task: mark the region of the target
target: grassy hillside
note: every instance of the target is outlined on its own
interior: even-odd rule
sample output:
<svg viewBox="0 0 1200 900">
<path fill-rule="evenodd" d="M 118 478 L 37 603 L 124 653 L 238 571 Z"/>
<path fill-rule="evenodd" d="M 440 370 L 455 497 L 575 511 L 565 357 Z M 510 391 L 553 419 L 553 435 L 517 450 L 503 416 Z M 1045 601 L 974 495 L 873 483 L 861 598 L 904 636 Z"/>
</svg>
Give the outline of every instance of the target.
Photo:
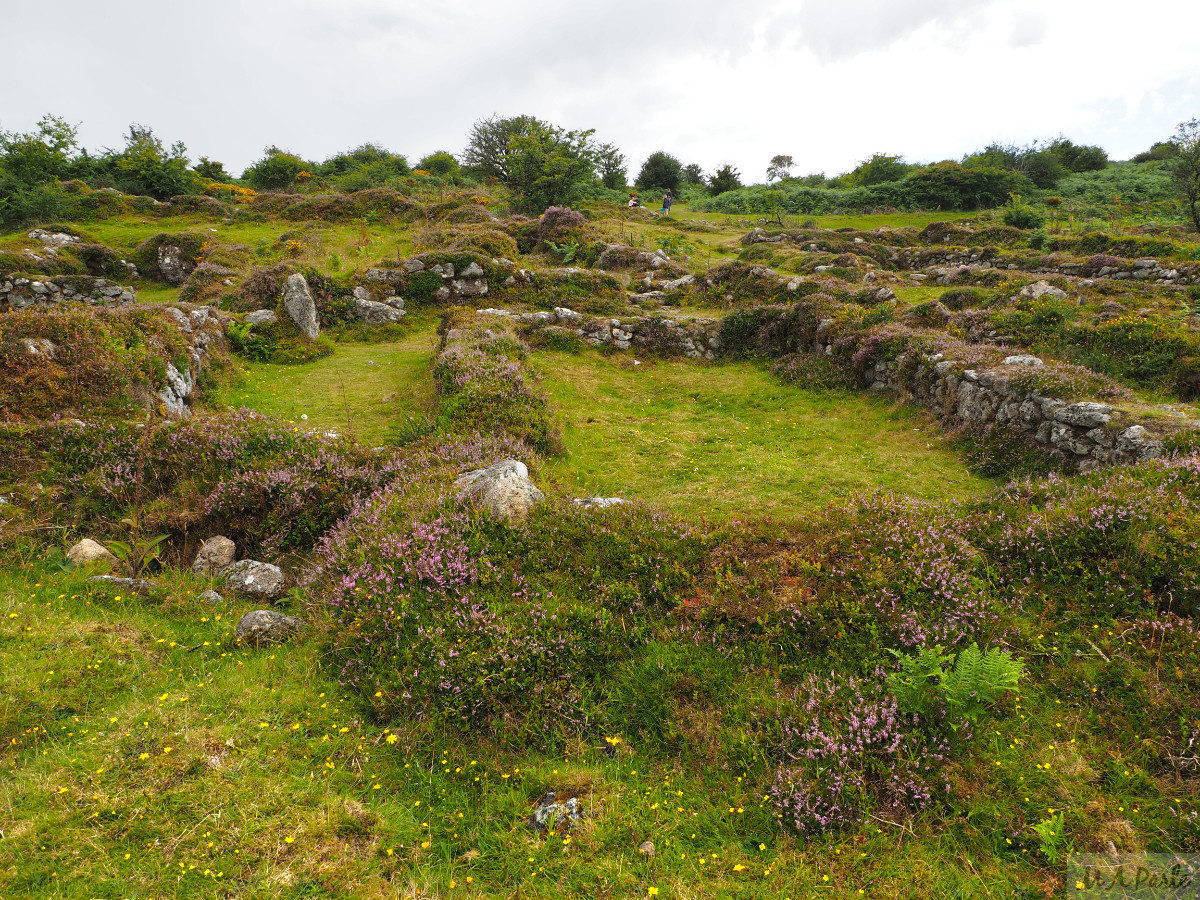
<svg viewBox="0 0 1200 900">
<path fill-rule="evenodd" d="M 515 214 L 503 189 L 418 182 L 394 192 L 264 194 L 239 206 L 113 199 L 110 213 L 61 226 L 81 239 L 51 255 L 25 232 L 0 237 L 0 279 L 59 284 L 60 299 L 0 310 L 0 849 L 0 897 L 523 897 L 1070 897 L 1069 852 L 1200 852 L 1199 556 L 1200 286 L 1195 235 L 1113 214 L 1019 230 L 984 214 L 892 213 L 781 218 L 676 209 L 672 220 L 606 203 L 540 220 Z M 963 381 L 995 371 L 1048 402 L 1106 404 L 1097 438 L 1115 443 L 1138 425 L 1143 456 L 1081 472 L 1067 452 L 1011 427 L 957 428 L 954 403 L 917 405 L 913 372 L 944 362 Z M 220 533 L 236 542 L 238 556 L 279 564 L 288 589 L 266 601 L 191 570 L 200 541 Z M 519 458 L 545 499 L 511 518 L 460 497 L 460 473 Z M 234 639 L 241 615 L 265 607 L 302 617 L 305 630 L 283 643 L 253 648 Z M 323 336 L 311 343 L 286 318 L 280 295 L 292 275 L 311 290 Z M 105 543 L 120 559 L 74 568 L 63 555 L 82 536 Z M 690 360 L 674 337 L 701 320 L 721 355 Z M 184 419 L 165 409 L 170 368 L 196 376 Z M 392 300 L 406 299 L 403 321 L 371 326 L 355 302 Z M 93 289 L 96 267 L 138 291 L 137 303 L 112 302 Z M 583 813 L 539 831 L 529 821 L 547 796 Z M 181 281 L 159 270 L 157 251 L 176 242 L 191 270 Z M 152 579 L 145 594 L 85 580 L 102 571 Z M 863 391 L 882 370 L 898 373 L 895 391 Z M 574 503 L 593 494 L 630 501 L 604 510 Z M 1045 365 L 1014 369 L 1004 359 L 1033 352 Z M 246 322 L 260 308 L 277 312 L 276 326 Z"/>
</svg>

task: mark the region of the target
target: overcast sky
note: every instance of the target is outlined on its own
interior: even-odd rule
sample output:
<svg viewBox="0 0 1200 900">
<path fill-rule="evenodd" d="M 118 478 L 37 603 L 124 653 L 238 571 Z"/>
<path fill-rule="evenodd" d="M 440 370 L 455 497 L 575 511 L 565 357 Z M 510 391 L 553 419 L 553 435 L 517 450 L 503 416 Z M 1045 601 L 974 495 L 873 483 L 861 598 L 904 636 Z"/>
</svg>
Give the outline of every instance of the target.
<svg viewBox="0 0 1200 900">
<path fill-rule="evenodd" d="M 0 0 L 0 32 L 5 35 L 0 89 L 0 130 L 27 131 L 48 111 L 79 124 L 81 142 L 90 149 L 119 146 L 129 123 L 149 124 L 166 143 L 183 140 L 193 161 L 204 154 L 238 173 L 272 143 L 317 160 L 371 140 L 415 159 L 435 149 L 461 150 L 472 122 L 491 115 L 531 114 L 569 128 L 595 128 L 597 139 L 617 144 L 629 158 L 632 177 L 647 154 L 661 148 L 709 170 L 729 161 L 749 180 L 761 180 L 771 155 L 790 154 L 800 173 L 845 171 L 876 151 L 903 155 L 912 162 L 957 158 L 994 140 L 1023 143 L 1059 135 L 1105 147 L 1114 158 L 1126 158 L 1173 133 L 1177 122 L 1200 116 L 1200 3 L 1187 0 L 847 0 L 604 0 L 210 0 L 200 3 L 165 0 Z"/>
</svg>

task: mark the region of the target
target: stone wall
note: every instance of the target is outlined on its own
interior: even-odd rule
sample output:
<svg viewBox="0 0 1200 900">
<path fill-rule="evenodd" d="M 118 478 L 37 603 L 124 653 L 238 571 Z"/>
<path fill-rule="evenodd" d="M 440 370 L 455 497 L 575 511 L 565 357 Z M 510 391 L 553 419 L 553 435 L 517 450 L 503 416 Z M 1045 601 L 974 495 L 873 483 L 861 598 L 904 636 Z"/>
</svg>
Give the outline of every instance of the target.
<svg viewBox="0 0 1200 900">
<path fill-rule="evenodd" d="M 507 317 L 538 330 L 554 330 L 575 335 L 595 347 L 607 346 L 619 350 L 643 349 L 662 355 L 678 355 L 693 359 L 715 359 L 721 352 L 720 338 L 721 321 L 717 319 L 690 319 L 681 321 L 659 316 L 631 318 L 587 317 L 570 309 L 559 307 L 552 312 L 540 311 L 514 315 L 503 309 L 485 309 L 479 311 L 481 315 Z"/>
<path fill-rule="evenodd" d="M 200 374 L 210 364 L 214 352 L 224 348 L 224 324 L 216 307 L 181 305 L 163 307 L 163 314 L 180 332 L 188 347 L 188 366 L 182 371 L 171 361 L 166 362 L 166 383 L 156 394 L 165 415 L 172 418 L 186 418 L 190 416 L 189 403 Z"/>
<path fill-rule="evenodd" d="M 111 305 L 136 301 L 136 296 L 132 287 L 123 287 L 100 277 L 73 275 L 37 280 L 19 276 L 0 274 L 0 311 L 38 305 L 48 305 L 74 301 L 96 304 Z"/>
<path fill-rule="evenodd" d="M 1006 426 L 1023 433 L 1030 443 L 1080 472 L 1103 465 L 1129 463 L 1160 456 L 1164 445 L 1142 426 L 1129 421 L 1127 414 L 1110 406 L 1092 402 L 1068 402 L 1044 394 L 1033 388 L 1020 386 L 1044 363 L 1036 357 L 1026 355 L 1010 356 L 989 369 L 972 369 L 936 355 L 915 360 L 902 356 L 894 360 L 868 363 L 863 380 L 864 387 L 877 392 L 887 392 L 932 410 L 949 428 Z M 480 315 L 508 317 L 535 329 L 558 331 L 575 335 L 595 346 L 607 346 L 622 351 L 643 348 L 649 352 L 712 360 L 722 355 L 721 319 L 698 319 L 679 322 L 662 316 L 632 319 L 589 318 L 564 307 L 550 312 L 540 311 L 513 315 L 504 309 L 480 309 Z M 813 342 L 799 350 L 834 357 L 830 319 L 820 322 Z"/>
<path fill-rule="evenodd" d="M 1021 376 L 1042 365 L 1040 358 L 1025 355 L 1006 357 L 1001 364 L 985 371 L 965 368 L 939 354 L 919 360 L 914 368 L 905 356 L 893 361 L 877 362 L 867 368 L 864 381 L 871 390 L 891 392 L 931 409 L 952 426 L 980 427 L 1005 426 L 1020 430 L 1037 445 L 1061 461 L 1083 471 L 1103 465 L 1135 462 L 1160 456 L 1164 447 L 1143 426 L 1127 422 L 1125 414 L 1107 405 L 1093 402 L 1070 403 L 1018 385 Z"/>
</svg>

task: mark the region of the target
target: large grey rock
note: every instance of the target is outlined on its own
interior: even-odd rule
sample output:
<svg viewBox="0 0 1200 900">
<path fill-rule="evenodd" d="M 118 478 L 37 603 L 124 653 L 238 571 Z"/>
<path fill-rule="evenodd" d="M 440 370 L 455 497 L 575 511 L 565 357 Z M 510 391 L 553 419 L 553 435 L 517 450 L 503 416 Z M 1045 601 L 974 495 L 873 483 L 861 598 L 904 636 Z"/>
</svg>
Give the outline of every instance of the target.
<svg viewBox="0 0 1200 900">
<path fill-rule="evenodd" d="M 167 414 L 176 418 L 187 418 L 191 414 L 185 402 L 194 390 L 194 380 L 189 370 L 179 371 L 172 362 L 167 362 L 166 367 L 166 385 L 158 392 L 158 396 Z"/>
<path fill-rule="evenodd" d="M 1036 299 L 1046 296 L 1054 298 L 1065 298 L 1067 293 L 1051 285 L 1045 281 L 1040 280 L 1032 284 L 1028 285 L 1021 290 L 1019 295 L 1027 298 Z"/>
<path fill-rule="evenodd" d="M 1108 423 L 1111 418 L 1112 408 L 1106 405 L 1092 402 L 1080 402 L 1057 408 L 1053 415 L 1057 421 L 1071 425 L 1087 428 L 1091 428 Z"/>
<path fill-rule="evenodd" d="M 270 599 L 282 593 L 287 578 L 277 566 L 259 561 L 246 559 L 233 564 L 224 573 L 226 585 L 248 595 Z"/>
<path fill-rule="evenodd" d="M 315 302 L 306 280 L 303 275 L 296 273 L 288 277 L 283 293 L 283 304 L 286 311 L 303 333 L 311 339 L 316 339 L 319 335 L 319 321 Z"/>
<path fill-rule="evenodd" d="M 1014 355 L 1006 357 L 1003 361 L 1003 365 L 1011 365 L 1033 367 L 1042 367 L 1044 364 L 1040 358 L 1030 355 Z"/>
<path fill-rule="evenodd" d="M 258 325 L 275 324 L 277 321 L 277 317 L 274 311 L 269 309 L 260 309 L 248 313 L 245 317 L 245 322 L 252 325 Z"/>
<path fill-rule="evenodd" d="M 192 564 L 193 571 L 202 576 L 214 577 L 220 575 L 233 565 L 236 560 L 236 545 L 230 538 L 218 535 L 205 540 L 202 544 Z"/>
<path fill-rule="evenodd" d="M 67 558 L 75 567 L 81 567 L 97 561 L 103 561 L 115 566 L 118 562 L 117 558 L 109 551 L 99 543 L 89 538 L 84 538 L 73 546 L 67 552 Z"/>
<path fill-rule="evenodd" d="M 365 299 L 355 299 L 355 311 L 357 318 L 370 325 L 380 325 L 400 321 L 406 314 L 403 309 L 397 309 L 387 304 Z"/>
<path fill-rule="evenodd" d="M 456 480 L 455 485 L 459 492 L 457 497 L 487 509 L 493 516 L 506 518 L 514 522 L 523 520 L 531 508 L 545 500 L 544 494 L 530 481 L 526 465 L 518 460 L 504 460 L 486 468 L 465 473 Z"/>
<path fill-rule="evenodd" d="M 254 610 L 243 615 L 235 629 L 235 638 L 240 642 L 256 646 L 278 643 L 302 631 L 305 626 L 304 620 L 272 610 Z"/>
<path fill-rule="evenodd" d="M 164 243 L 159 246 L 157 253 L 157 268 L 164 281 L 175 286 L 181 285 L 187 278 L 195 266 L 194 261 L 188 258 L 180 247 L 174 244 Z"/>
</svg>

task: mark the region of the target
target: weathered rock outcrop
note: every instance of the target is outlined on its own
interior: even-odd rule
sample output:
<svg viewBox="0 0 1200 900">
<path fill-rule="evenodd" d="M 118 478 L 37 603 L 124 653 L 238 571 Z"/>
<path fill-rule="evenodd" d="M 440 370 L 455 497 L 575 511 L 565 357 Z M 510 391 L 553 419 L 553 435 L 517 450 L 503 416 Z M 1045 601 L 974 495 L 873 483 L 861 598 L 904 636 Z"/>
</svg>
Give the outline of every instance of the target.
<svg viewBox="0 0 1200 900">
<path fill-rule="evenodd" d="M 544 501 L 544 494 L 531 482 L 526 465 L 518 460 L 504 460 L 483 469 L 473 470 L 462 475 L 455 482 L 459 499 L 473 503 L 488 510 L 495 517 L 503 517 L 515 522 L 523 520 L 534 506 Z"/>
<path fill-rule="evenodd" d="M 254 610 L 243 615 L 235 629 L 235 637 L 239 642 L 255 646 L 274 644 L 284 641 L 303 630 L 306 624 L 303 620 L 272 610 Z"/>
<path fill-rule="evenodd" d="M 283 306 L 289 315 L 303 333 L 311 339 L 316 339 L 320 334 L 319 319 L 314 298 L 304 276 L 296 272 L 287 278 L 283 293 Z"/>
<path fill-rule="evenodd" d="M 227 586 L 250 596 L 271 599 L 281 594 L 286 583 L 286 576 L 277 566 L 259 561 L 246 559 L 231 565 L 224 573 L 225 582 Z"/>
<path fill-rule="evenodd" d="M 212 577 L 219 576 L 232 566 L 236 559 L 236 547 L 233 541 L 226 537 L 218 535 L 205 540 L 201 545 L 192 565 L 193 570 L 197 575 Z"/>
</svg>

